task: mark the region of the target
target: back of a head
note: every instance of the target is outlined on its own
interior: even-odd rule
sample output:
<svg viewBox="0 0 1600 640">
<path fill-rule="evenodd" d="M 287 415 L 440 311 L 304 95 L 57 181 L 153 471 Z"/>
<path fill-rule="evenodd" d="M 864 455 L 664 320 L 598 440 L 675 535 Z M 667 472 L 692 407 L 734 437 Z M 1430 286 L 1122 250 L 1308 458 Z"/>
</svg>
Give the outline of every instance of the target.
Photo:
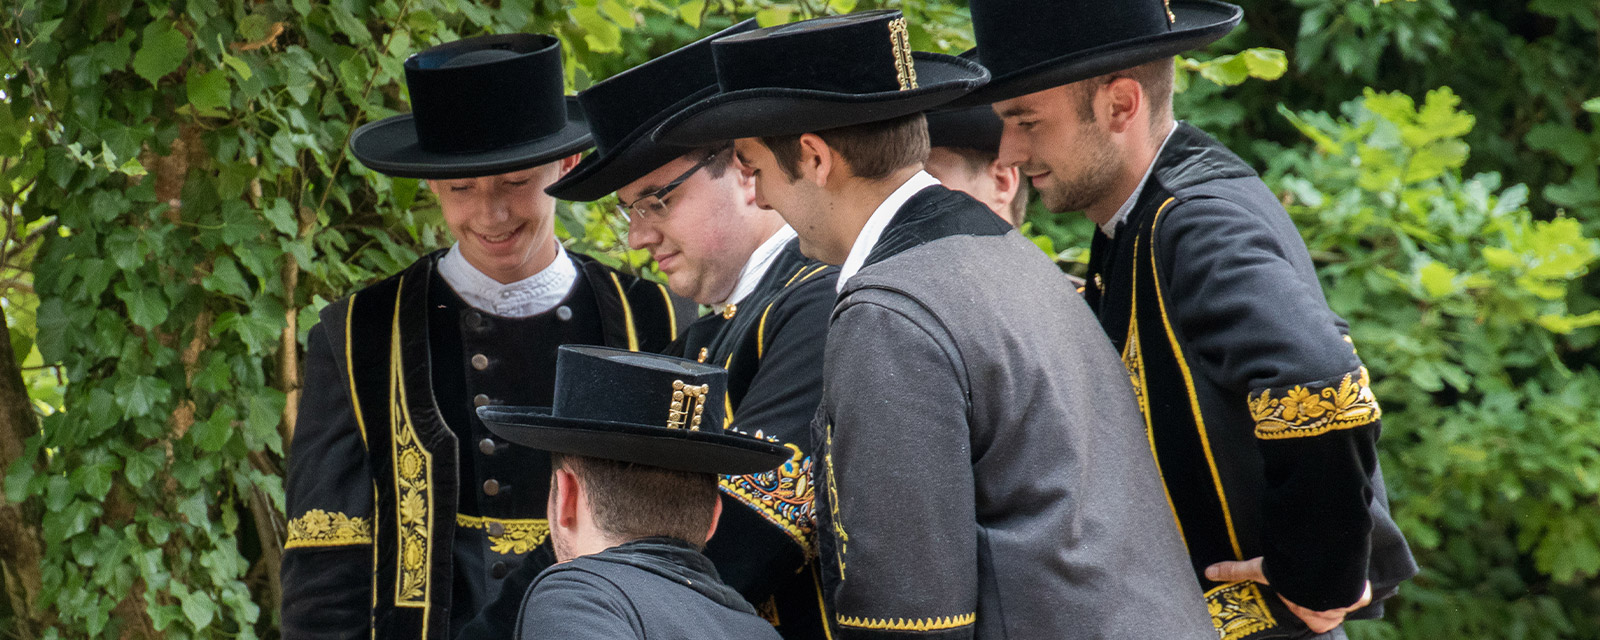
<svg viewBox="0 0 1600 640">
<path fill-rule="evenodd" d="M 920 112 L 894 119 L 848 126 L 816 132 L 844 161 L 854 177 L 865 180 L 882 180 L 905 168 L 925 163 L 928 155 L 929 139 L 925 117 Z M 772 151 L 779 165 L 791 180 L 799 178 L 800 135 L 761 137 L 762 142 Z"/>
<path fill-rule="evenodd" d="M 603 533 L 619 542 L 648 537 L 671 537 L 704 548 L 719 498 L 716 474 L 685 472 L 634 463 L 571 455 L 553 454 L 552 468 L 565 467 L 577 476 L 588 501 L 596 525 Z"/>
</svg>

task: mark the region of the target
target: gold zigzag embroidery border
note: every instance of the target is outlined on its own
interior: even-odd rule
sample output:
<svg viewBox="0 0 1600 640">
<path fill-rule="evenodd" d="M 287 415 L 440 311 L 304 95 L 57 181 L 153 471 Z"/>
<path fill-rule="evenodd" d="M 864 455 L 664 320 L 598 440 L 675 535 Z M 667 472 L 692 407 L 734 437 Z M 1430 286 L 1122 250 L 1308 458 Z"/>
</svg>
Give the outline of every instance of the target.
<svg viewBox="0 0 1600 640">
<path fill-rule="evenodd" d="M 847 616 L 839 616 L 838 621 L 841 626 L 865 629 L 907 631 L 932 631 L 953 629 L 973 624 L 976 619 L 976 612 L 961 615 L 916 619 L 875 619 Z"/>
</svg>

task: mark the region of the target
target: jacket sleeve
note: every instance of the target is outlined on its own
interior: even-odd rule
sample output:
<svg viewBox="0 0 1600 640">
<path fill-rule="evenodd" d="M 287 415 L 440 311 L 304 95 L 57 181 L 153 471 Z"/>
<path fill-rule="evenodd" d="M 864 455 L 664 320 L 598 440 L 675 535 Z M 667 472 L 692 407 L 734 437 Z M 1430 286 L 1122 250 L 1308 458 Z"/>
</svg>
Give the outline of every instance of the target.
<svg viewBox="0 0 1600 640">
<path fill-rule="evenodd" d="M 972 638 L 977 600 L 977 538 L 969 427 L 963 369 L 951 343 L 933 317 L 852 299 L 837 314 L 828 341 L 825 375 L 828 388 L 820 446 L 823 460 L 818 472 L 826 494 L 819 533 L 827 539 L 821 559 L 829 584 L 826 606 L 837 638 Z"/>
<path fill-rule="evenodd" d="M 289 457 L 286 490 L 288 534 L 281 571 L 282 599 L 282 635 L 286 640 L 366 638 L 370 636 L 372 601 L 373 549 L 373 482 L 368 466 L 365 443 L 350 401 L 348 381 L 335 359 L 333 342 L 324 323 L 312 328 L 308 341 L 305 383 Z"/>
<path fill-rule="evenodd" d="M 1264 486 L 1262 505 L 1264 571 L 1275 590 L 1292 602 L 1318 611 L 1351 605 L 1361 597 L 1367 574 L 1373 521 L 1370 514 L 1380 410 L 1368 386 L 1368 376 L 1346 334 L 1345 323 L 1330 311 L 1297 233 L 1282 212 L 1254 212 L 1228 200 L 1207 197 L 1181 202 L 1159 224 L 1155 249 L 1170 287 L 1164 289 L 1178 330 L 1205 371 L 1249 409 L 1255 438 L 1263 462 Z"/>
</svg>

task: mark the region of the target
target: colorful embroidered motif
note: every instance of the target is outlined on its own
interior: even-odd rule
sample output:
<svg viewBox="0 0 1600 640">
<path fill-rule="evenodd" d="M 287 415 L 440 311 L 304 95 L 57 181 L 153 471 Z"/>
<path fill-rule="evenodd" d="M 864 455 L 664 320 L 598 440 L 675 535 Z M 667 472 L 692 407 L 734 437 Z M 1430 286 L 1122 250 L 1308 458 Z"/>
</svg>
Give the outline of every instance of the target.
<svg viewBox="0 0 1600 640">
<path fill-rule="evenodd" d="M 1358 427 L 1376 422 L 1381 416 L 1381 410 L 1369 386 L 1369 376 L 1365 366 L 1340 378 L 1336 383 L 1332 380 L 1307 386 L 1295 386 L 1280 393 L 1267 389 L 1250 396 L 1249 405 L 1252 417 L 1256 424 L 1256 437 L 1263 439 L 1279 439 L 1316 436 L 1330 431 Z"/>
<path fill-rule="evenodd" d="M 1254 633 L 1276 627 L 1277 623 L 1271 613 L 1257 584 L 1249 580 L 1220 585 L 1206 593 L 1207 607 L 1221 640 L 1238 640 Z"/>
<path fill-rule="evenodd" d="M 810 554 L 815 529 L 814 486 L 812 479 L 813 464 L 810 457 L 804 456 L 799 448 L 791 444 L 785 444 L 792 452 L 790 460 L 778 468 L 767 472 L 738 476 L 724 475 L 719 480 L 723 491 L 749 506 L 764 518 L 782 529 Z"/>
<path fill-rule="evenodd" d="M 371 520 L 361 517 L 352 517 L 340 512 L 328 512 L 321 509 L 313 509 L 306 512 L 301 516 L 288 522 L 286 548 L 343 546 L 347 545 L 370 544 L 372 540 Z"/>
<path fill-rule="evenodd" d="M 905 18 L 898 18 L 889 22 L 889 27 L 899 86 L 900 91 L 904 91 L 918 88 L 918 84 L 909 36 L 908 26 Z"/>
<path fill-rule="evenodd" d="M 524 555 L 548 539 L 549 531 L 548 521 L 544 519 L 499 519 L 456 514 L 457 527 L 482 530 L 489 532 L 487 537 L 492 552 L 504 555 Z M 501 530 L 501 534 L 494 534 L 495 530 Z"/>
<path fill-rule="evenodd" d="M 973 624 L 977 616 L 975 612 L 961 615 L 919 619 L 870 619 L 846 616 L 840 616 L 838 620 L 841 626 L 866 629 L 907 631 L 931 631 L 953 629 Z"/>
<path fill-rule="evenodd" d="M 396 313 L 392 330 L 390 362 L 390 423 L 398 518 L 398 577 L 395 596 L 396 606 L 426 607 L 429 600 L 429 577 L 431 564 L 432 480 L 432 455 L 419 443 L 407 408 L 401 350 L 397 295 Z"/>
</svg>

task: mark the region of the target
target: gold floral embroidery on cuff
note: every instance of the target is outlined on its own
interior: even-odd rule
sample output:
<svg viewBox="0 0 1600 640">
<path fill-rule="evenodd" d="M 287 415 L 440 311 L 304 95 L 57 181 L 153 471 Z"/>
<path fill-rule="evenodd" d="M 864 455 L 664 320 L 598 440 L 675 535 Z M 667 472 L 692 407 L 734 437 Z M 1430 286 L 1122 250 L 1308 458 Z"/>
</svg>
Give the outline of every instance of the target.
<svg viewBox="0 0 1600 640">
<path fill-rule="evenodd" d="M 1263 439 L 1281 439 L 1316 436 L 1335 430 L 1355 428 L 1376 422 L 1381 416 L 1381 410 L 1369 386 L 1369 376 L 1365 366 L 1338 379 L 1276 391 L 1268 389 L 1250 395 L 1248 403 L 1256 428 L 1256 437 Z"/>
<path fill-rule="evenodd" d="M 1238 640 L 1258 632 L 1276 627 L 1276 622 L 1257 583 L 1248 581 L 1226 583 L 1212 589 L 1205 594 L 1208 610 L 1221 640 Z"/>
<path fill-rule="evenodd" d="M 812 540 L 815 531 L 814 486 L 812 479 L 813 462 L 809 456 L 804 456 L 799 448 L 791 444 L 785 444 L 791 451 L 791 459 L 776 469 L 761 473 L 735 476 L 725 475 L 720 477 L 719 483 L 723 491 L 751 508 L 768 521 L 782 529 L 798 544 L 809 553 L 813 549 Z"/>
<path fill-rule="evenodd" d="M 540 545 L 548 538 L 549 532 L 548 520 L 542 519 L 499 519 L 456 514 L 457 527 L 483 530 L 487 532 L 491 551 L 504 555 L 523 555 Z"/>
<path fill-rule="evenodd" d="M 313 509 L 306 512 L 301 516 L 288 522 L 285 549 L 309 547 L 324 547 L 372 544 L 372 530 L 370 520 L 362 517 L 352 517 L 340 512 L 330 512 L 320 509 Z"/>
<path fill-rule="evenodd" d="M 961 615 L 947 616 L 936 618 L 906 619 L 897 618 L 889 619 L 876 619 L 846 616 L 839 616 L 838 621 L 841 626 L 865 629 L 905 631 L 932 631 L 952 629 L 970 625 L 975 622 L 976 616 L 975 612 Z"/>
</svg>

